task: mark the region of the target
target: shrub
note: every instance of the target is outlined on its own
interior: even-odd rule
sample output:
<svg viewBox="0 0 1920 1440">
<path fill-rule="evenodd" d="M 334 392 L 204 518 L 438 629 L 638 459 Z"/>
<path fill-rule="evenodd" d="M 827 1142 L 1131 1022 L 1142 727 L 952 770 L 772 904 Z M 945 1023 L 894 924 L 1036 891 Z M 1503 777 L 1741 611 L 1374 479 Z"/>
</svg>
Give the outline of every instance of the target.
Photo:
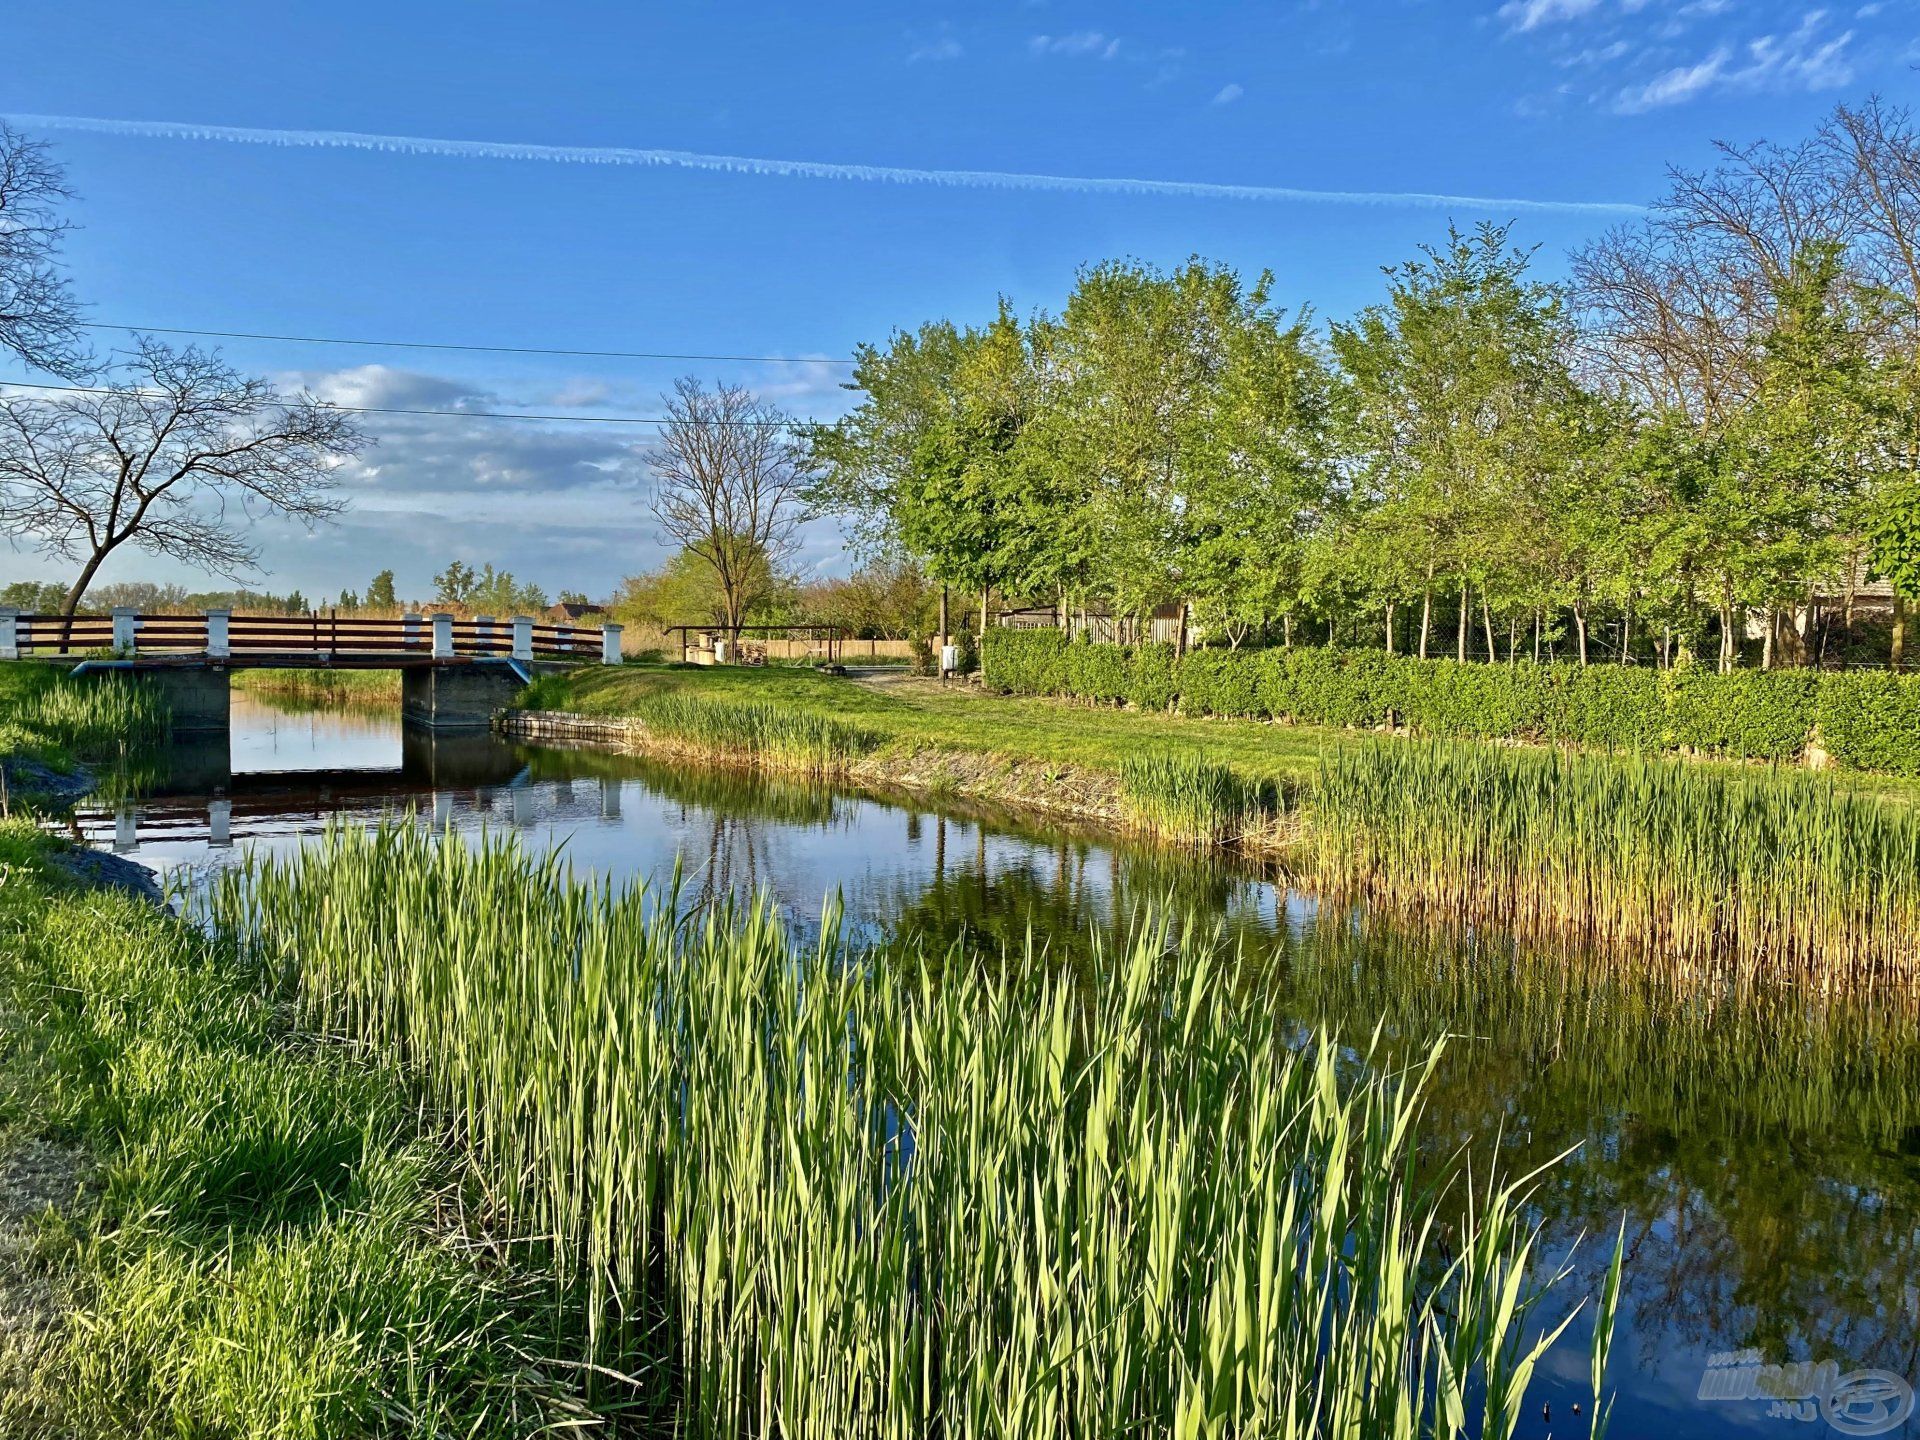
<svg viewBox="0 0 1920 1440">
<path fill-rule="evenodd" d="M 1143 644 L 1131 649 L 1127 693 L 1127 700 L 1140 709 L 1164 711 L 1172 707 L 1177 696 L 1174 647 L 1169 644 Z"/>
<path fill-rule="evenodd" d="M 1920 677 L 1908 678 L 1885 672 L 1858 672 L 1824 677 L 1820 685 L 1816 716 L 1822 745 L 1836 760 L 1850 768 L 1912 776 L 1920 774 Z"/>
<path fill-rule="evenodd" d="M 1194 650 L 1179 661 L 1177 668 L 1177 685 L 1181 709 L 1186 714 L 1249 717 L 1265 714 L 1257 690 L 1258 666 L 1252 663 L 1252 653 L 1214 649 Z"/>
<path fill-rule="evenodd" d="M 1720 674 L 1690 665 L 1666 671 L 1661 678 L 1665 717 L 1664 743 L 1671 748 L 1689 749 L 1735 758 L 1790 760 L 1801 754 L 1813 725 L 1818 676 L 1808 671 L 1742 671 Z"/>
<path fill-rule="evenodd" d="M 1068 693 L 1061 683 L 1064 669 L 1063 654 L 1067 647 L 1066 637 L 1057 630 L 1023 630 L 992 628 L 984 639 L 984 659 L 987 685 L 1005 693 L 1052 695 Z"/>
</svg>

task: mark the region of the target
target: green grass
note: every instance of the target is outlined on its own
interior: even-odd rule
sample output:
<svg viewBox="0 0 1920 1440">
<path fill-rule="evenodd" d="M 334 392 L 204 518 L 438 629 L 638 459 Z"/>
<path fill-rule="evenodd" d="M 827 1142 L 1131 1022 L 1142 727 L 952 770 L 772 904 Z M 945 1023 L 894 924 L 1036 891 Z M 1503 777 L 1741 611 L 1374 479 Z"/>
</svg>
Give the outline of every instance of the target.
<svg viewBox="0 0 1920 1440">
<path fill-rule="evenodd" d="M 1090 974 L 1056 968 L 1038 951 L 1009 966 L 970 954 L 848 953 L 828 923 L 816 948 L 796 949 L 764 906 L 681 921 L 664 898 L 572 883 L 559 859 L 533 860 L 510 842 L 468 849 L 408 829 L 338 830 L 296 862 L 256 858 L 212 893 L 205 918 L 257 967 L 298 987 L 300 1027 L 412 1076 L 420 1104 L 455 1136 L 502 1225 L 547 1257 L 556 1309 L 586 1318 L 580 1361 L 633 1376 L 645 1407 L 688 1436 L 1460 1435 L 1485 1396 L 1488 1433 L 1510 1433 L 1536 1362 L 1526 1188 L 1456 1174 L 1449 1192 L 1414 1181 L 1421 1098 L 1433 1061 L 1390 1071 L 1321 1037 L 1303 1048 L 1251 969 L 1207 940 L 1146 924 L 1128 945 L 1093 953 Z"/>
<path fill-rule="evenodd" d="M 841 773 L 850 762 L 875 747 L 875 733 L 833 717 L 762 701 L 716 700 L 676 692 L 643 696 L 637 701 L 634 714 L 652 731 L 671 738 L 682 746 L 714 761 L 744 761 L 762 767 L 824 777 Z"/>
<path fill-rule="evenodd" d="M 154 751 L 166 742 L 170 714 L 164 701 L 151 689 L 114 676 L 73 677 L 66 668 L 32 662 L 4 662 L 0 664 L 0 802 L 0 813 L 19 801 L 31 801 L 33 775 L 18 783 L 25 764 L 35 764 L 60 774 L 72 774 L 82 763 L 107 769 L 106 785 L 138 789 Z"/>
<path fill-rule="evenodd" d="M 19 824 L 0 826 L 0 1006 L 13 1022 L 0 1045 L 0 1141 L 35 1133 L 83 1146 L 98 1160 L 95 1186 L 61 1219 L 43 1225 L 42 1251 L 68 1288 L 71 1313 L 20 1385 L 0 1389 L 0 1431 L 10 1436 L 116 1437 L 133 1434 L 320 1440 L 366 1436 L 526 1436 L 580 1415 L 578 1402 L 521 1356 L 553 1352 L 559 1330 L 524 1274 L 505 1264 L 460 1223 L 479 1200 L 437 1135 L 425 1130 L 400 1077 L 345 1048 L 319 1046 L 292 1033 L 278 980 L 179 921 L 131 899 L 71 889 L 46 867 L 53 842 Z"/>
<path fill-rule="evenodd" d="M 281 707 L 395 710 L 401 702 L 402 676 L 398 670 L 343 670 L 263 669 L 236 672 L 231 683 L 236 693 L 268 697 Z"/>
<path fill-rule="evenodd" d="M 943 687 L 936 682 L 878 687 L 797 668 L 632 666 L 593 667 L 537 680 L 522 699 L 523 706 L 613 717 L 634 715 L 649 697 L 678 694 L 740 702 L 762 702 L 843 721 L 869 731 L 888 749 L 932 747 L 1118 772 L 1124 759 L 1148 745 L 1162 751 L 1202 755 L 1256 781 L 1303 780 L 1314 773 L 1323 750 L 1358 742 L 1359 737 L 1343 732 L 1099 709 L 1051 700 L 986 696 L 959 685 Z"/>
<path fill-rule="evenodd" d="M 1798 772 L 1722 772 L 1675 761 L 1505 749 L 1457 742 L 1378 742 L 1330 757 L 1306 793 L 1305 844 L 1316 883 L 1363 894 L 1400 912 L 1589 944 L 1660 967 L 1681 969 L 1727 961 L 1830 988 L 1856 984 L 1912 985 L 1920 925 L 1920 812 L 1841 790 L 1830 779 Z"/>
<path fill-rule="evenodd" d="M 1195 754 L 1153 752 L 1121 760 L 1121 788 L 1127 816 L 1136 825 L 1164 838 L 1200 846 L 1230 843 L 1275 814 L 1278 801 L 1273 786 L 1248 781 L 1236 771 Z"/>
</svg>

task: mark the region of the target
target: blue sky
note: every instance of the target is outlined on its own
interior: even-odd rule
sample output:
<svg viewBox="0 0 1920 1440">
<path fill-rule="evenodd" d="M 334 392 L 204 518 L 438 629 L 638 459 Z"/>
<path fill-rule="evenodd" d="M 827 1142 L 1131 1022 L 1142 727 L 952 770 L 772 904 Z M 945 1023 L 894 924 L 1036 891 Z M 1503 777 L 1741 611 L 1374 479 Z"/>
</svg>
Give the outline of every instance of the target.
<svg viewBox="0 0 1920 1440">
<path fill-rule="evenodd" d="M 678 372 L 746 381 L 803 415 L 832 416 L 849 403 L 827 358 L 937 315 L 982 319 L 1004 293 L 1022 309 L 1060 304 L 1080 263 L 1127 254 L 1170 265 L 1193 253 L 1277 274 L 1276 298 L 1339 318 L 1377 297 L 1380 271 L 1457 220 L 1510 219 L 1552 275 L 1568 249 L 1658 193 L 1666 165 L 1706 163 L 1713 140 L 1797 139 L 1842 99 L 1911 99 L 1920 52 L 1917 0 L 1812 7 L 1753 0 L 1287 0 L 1256 4 L 770 5 L 106 4 L 75 0 L 10 12 L 0 62 L 0 113 L 113 124 L 40 123 L 79 189 L 71 269 L 98 322 L 499 345 L 816 357 L 806 364 L 614 361 L 223 341 L 233 362 L 353 404 L 647 416 Z M 645 434 L 617 427 L 369 416 L 379 446 L 343 476 L 353 510 L 322 534 L 264 530 L 269 585 L 328 594 L 392 565 L 406 594 L 423 595 L 447 558 L 500 563 L 547 586 L 601 592 L 662 556 L 646 505 Z M 805 561 L 823 574 L 846 566 L 834 532 L 812 529 Z M 0 578 L 55 576 L 58 567 L 0 549 Z M 145 557 L 126 557 L 107 578 L 182 578 Z M 1140 192 L 1019 177 L 1165 182 Z M 1229 187 L 1337 193 L 1347 199 L 1248 193 Z M 321 141 L 303 132 L 348 132 L 389 141 Z M 717 158 L 809 163 L 802 173 Z M 1410 197 L 1491 197 L 1490 206 Z"/>
</svg>

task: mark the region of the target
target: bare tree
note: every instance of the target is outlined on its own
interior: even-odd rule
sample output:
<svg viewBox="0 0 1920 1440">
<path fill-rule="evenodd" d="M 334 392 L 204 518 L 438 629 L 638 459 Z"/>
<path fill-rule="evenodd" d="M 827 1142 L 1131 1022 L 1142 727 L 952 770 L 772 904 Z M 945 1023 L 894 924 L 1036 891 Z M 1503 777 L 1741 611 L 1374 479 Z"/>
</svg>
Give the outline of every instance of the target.
<svg viewBox="0 0 1920 1440">
<path fill-rule="evenodd" d="M 257 570 L 259 547 L 251 532 L 255 522 L 276 515 L 311 525 L 335 517 L 345 505 L 333 492 L 332 470 L 368 443 L 347 415 L 305 393 L 283 398 L 266 380 L 244 377 L 213 355 L 192 347 L 180 351 L 145 337 L 117 368 L 111 384 L 54 398 L 0 396 L 0 533 L 81 565 L 62 607 L 71 616 L 106 558 L 124 544 L 238 580 Z"/>
<path fill-rule="evenodd" d="M 802 494 L 811 478 L 805 447 L 795 438 L 791 417 L 744 388 L 723 383 L 708 391 L 696 378 L 679 379 L 666 402 L 668 419 L 656 447 L 644 457 L 657 478 L 653 507 L 666 536 L 710 567 L 721 590 L 725 627 L 736 634 L 752 606 L 772 593 L 781 563 L 793 553 L 798 527 L 808 515 Z"/>
<path fill-rule="evenodd" d="M 0 351 L 10 351 L 30 366 L 75 379 L 88 369 L 88 355 L 80 337 L 77 306 L 57 260 L 61 240 L 69 224 L 59 216 L 58 203 L 72 197 L 63 173 L 42 142 L 32 141 L 0 121 Z"/>
</svg>

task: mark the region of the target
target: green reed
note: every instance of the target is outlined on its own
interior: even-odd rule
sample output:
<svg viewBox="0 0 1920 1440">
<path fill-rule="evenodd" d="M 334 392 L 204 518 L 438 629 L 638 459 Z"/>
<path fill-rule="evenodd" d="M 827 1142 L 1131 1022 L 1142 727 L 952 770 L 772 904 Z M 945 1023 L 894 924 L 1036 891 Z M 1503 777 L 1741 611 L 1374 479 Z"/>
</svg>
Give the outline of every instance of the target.
<svg viewBox="0 0 1920 1440">
<path fill-rule="evenodd" d="M 636 704 L 636 712 L 648 729 L 679 748 L 711 760 L 740 762 L 816 776 L 839 774 L 879 742 L 871 732 L 827 716 L 768 703 L 719 701 L 672 693 L 645 696 Z"/>
<path fill-rule="evenodd" d="M 1304 1050 L 1231 953 L 1158 925 L 1095 957 L 1092 981 L 1046 964 L 994 967 L 961 952 L 930 958 L 847 951 L 829 919 L 816 946 L 798 949 L 765 905 L 684 920 L 669 897 L 575 883 L 559 863 L 495 841 L 470 849 L 403 828 L 334 832 L 299 860 L 252 859 L 210 894 L 207 918 L 290 986 L 301 1026 L 401 1066 L 469 1158 L 503 1231 L 536 1247 L 554 1276 L 557 1313 L 583 1320 L 585 1362 L 627 1375 L 633 1402 L 697 1436 L 1462 1435 L 1511 1433 L 1547 1336 L 1527 1332 L 1540 1281 L 1523 1186 L 1458 1174 L 1446 1189 L 1413 1180 L 1418 1109 L 1438 1052 L 1405 1071 L 1346 1062 L 1326 1038 Z"/>
<path fill-rule="evenodd" d="M 1334 888 L 1347 887 L 1398 910 L 1450 921 L 1492 922 L 1517 934 L 1570 939 L 1645 958 L 1676 973 L 1724 967 L 1835 986 L 1911 977 L 1920 927 L 1920 813 L 1843 790 L 1821 777 L 1782 771 L 1742 774 L 1671 761 L 1512 750 L 1471 744 L 1378 743 L 1345 749 L 1324 759 L 1313 787 L 1305 850 L 1318 877 Z"/>
<path fill-rule="evenodd" d="M 1194 845 L 1230 843 L 1276 811 L 1278 803 L 1272 787 L 1243 777 L 1228 767 L 1191 752 L 1156 752 L 1123 757 L 1120 772 L 1123 809 L 1130 822 L 1163 838 Z"/>
</svg>

